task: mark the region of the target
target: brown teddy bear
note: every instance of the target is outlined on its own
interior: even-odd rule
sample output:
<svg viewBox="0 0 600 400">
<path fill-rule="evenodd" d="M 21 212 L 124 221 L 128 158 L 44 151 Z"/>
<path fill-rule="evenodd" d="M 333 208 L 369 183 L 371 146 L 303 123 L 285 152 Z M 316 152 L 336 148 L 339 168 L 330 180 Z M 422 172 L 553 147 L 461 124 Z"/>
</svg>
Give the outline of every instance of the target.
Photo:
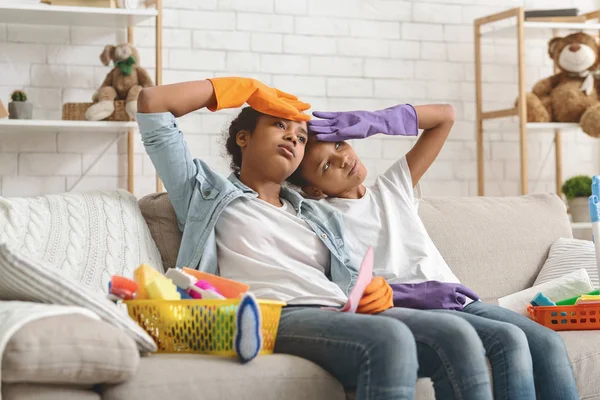
<svg viewBox="0 0 600 400">
<path fill-rule="evenodd" d="M 154 86 L 153 82 L 148 73 L 145 69 L 139 66 L 139 55 L 137 49 L 133 46 L 129 44 L 121 44 L 117 46 L 107 45 L 100 56 L 101 61 L 107 67 L 112 59 L 115 66 L 107 75 L 101 86 L 94 94 L 92 98 L 94 103 L 86 110 L 86 120 L 95 121 L 103 120 L 111 115 L 115 109 L 114 100 L 126 100 L 125 109 L 130 118 L 134 121 L 137 110 L 137 98 L 142 88 Z"/>
<path fill-rule="evenodd" d="M 592 36 L 579 32 L 563 37 L 555 37 L 548 42 L 548 51 L 550 56 L 555 62 L 560 72 L 536 83 L 531 93 L 527 93 L 527 122 L 574 122 L 579 123 L 583 131 L 593 137 L 600 137 L 600 102 L 599 98 L 600 82 L 595 76 L 599 63 L 599 54 L 598 44 Z"/>
</svg>

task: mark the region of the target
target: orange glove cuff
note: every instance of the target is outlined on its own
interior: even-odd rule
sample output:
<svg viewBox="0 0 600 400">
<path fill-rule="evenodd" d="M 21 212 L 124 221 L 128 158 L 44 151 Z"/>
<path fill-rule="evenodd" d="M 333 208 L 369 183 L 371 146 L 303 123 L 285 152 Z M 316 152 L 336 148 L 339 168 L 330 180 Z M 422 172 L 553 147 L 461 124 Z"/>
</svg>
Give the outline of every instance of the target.
<svg viewBox="0 0 600 400">
<path fill-rule="evenodd" d="M 214 90 L 216 101 L 216 105 L 207 107 L 210 111 L 216 111 L 227 108 L 234 108 L 241 107 L 248 99 L 257 88 L 253 85 L 253 81 L 245 78 L 229 77 L 224 77 L 222 78 L 210 78 Z"/>
</svg>

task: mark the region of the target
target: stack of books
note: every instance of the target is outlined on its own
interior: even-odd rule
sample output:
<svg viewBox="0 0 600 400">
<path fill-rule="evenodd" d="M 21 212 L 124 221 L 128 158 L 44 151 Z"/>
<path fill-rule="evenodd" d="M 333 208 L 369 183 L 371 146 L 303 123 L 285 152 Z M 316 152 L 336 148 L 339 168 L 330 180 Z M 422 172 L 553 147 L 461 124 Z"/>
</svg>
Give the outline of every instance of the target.
<svg viewBox="0 0 600 400">
<path fill-rule="evenodd" d="M 526 10 L 524 13 L 525 19 L 530 21 L 563 22 L 586 22 L 586 17 L 582 15 L 580 17 L 578 8 L 569 8 L 567 9 L 546 9 Z"/>
</svg>

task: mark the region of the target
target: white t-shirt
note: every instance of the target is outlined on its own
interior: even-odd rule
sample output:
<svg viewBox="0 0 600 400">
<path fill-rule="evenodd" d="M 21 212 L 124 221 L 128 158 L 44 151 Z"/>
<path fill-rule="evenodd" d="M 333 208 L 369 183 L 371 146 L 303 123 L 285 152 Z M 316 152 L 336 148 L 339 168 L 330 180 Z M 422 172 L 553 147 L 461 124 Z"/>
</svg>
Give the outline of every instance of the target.
<svg viewBox="0 0 600 400">
<path fill-rule="evenodd" d="M 355 265 L 359 265 L 369 246 L 374 246 L 374 274 L 383 277 L 391 283 L 417 283 L 429 280 L 458 283 L 458 279 L 452 272 L 430 238 L 418 214 L 419 188 L 417 184 L 415 196 L 409 168 L 405 156 L 392 166 L 383 174 L 378 176 L 373 186 L 367 188 L 365 195 L 360 199 L 352 199 L 330 198 L 322 200 L 339 210 L 344 215 L 344 233 L 351 260 Z"/>
<path fill-rule="evenodd" d="M 248 284 L 252 293 L 258 298 L 284 301 L 292 305 L 304 304 L 332 306 L 343 306 L 348 298 L 339 287 L 327 278 L 330 266 L 330 251 L 305 221 L 298 217 L 292 205 L 282 198 L 283 207 L 277 207 L 257 198 L 238 198 L 225 208 L 216 224 L 216 238 L 220 276 Z"/>
</svg>

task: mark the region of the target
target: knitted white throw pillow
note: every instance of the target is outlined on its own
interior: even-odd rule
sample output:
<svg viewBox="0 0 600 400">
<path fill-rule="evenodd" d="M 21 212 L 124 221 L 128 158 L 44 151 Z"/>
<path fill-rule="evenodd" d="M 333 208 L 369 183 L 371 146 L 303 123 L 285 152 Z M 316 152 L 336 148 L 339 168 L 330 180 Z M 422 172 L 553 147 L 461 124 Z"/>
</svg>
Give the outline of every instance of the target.
<svg viewBox="0 0 600 400">
<path fill-rule="evenodd" d="M 0 197 L 0 243 L 4 242 L 17 252 L 27 255 L 30 259 L 43 261 L 75 280 L 95 291 L 107 293 L 109 280 L 115 274 L 132 278 L 135 269 L 143 262 L 162 272 L 163 268 L 161 258 L 140 210 L 135 196 L 124 190 L 114 191 L 94 191 L 79 193 L 68 193 L 29 198 L 10 198 Z"/>
</svg>

